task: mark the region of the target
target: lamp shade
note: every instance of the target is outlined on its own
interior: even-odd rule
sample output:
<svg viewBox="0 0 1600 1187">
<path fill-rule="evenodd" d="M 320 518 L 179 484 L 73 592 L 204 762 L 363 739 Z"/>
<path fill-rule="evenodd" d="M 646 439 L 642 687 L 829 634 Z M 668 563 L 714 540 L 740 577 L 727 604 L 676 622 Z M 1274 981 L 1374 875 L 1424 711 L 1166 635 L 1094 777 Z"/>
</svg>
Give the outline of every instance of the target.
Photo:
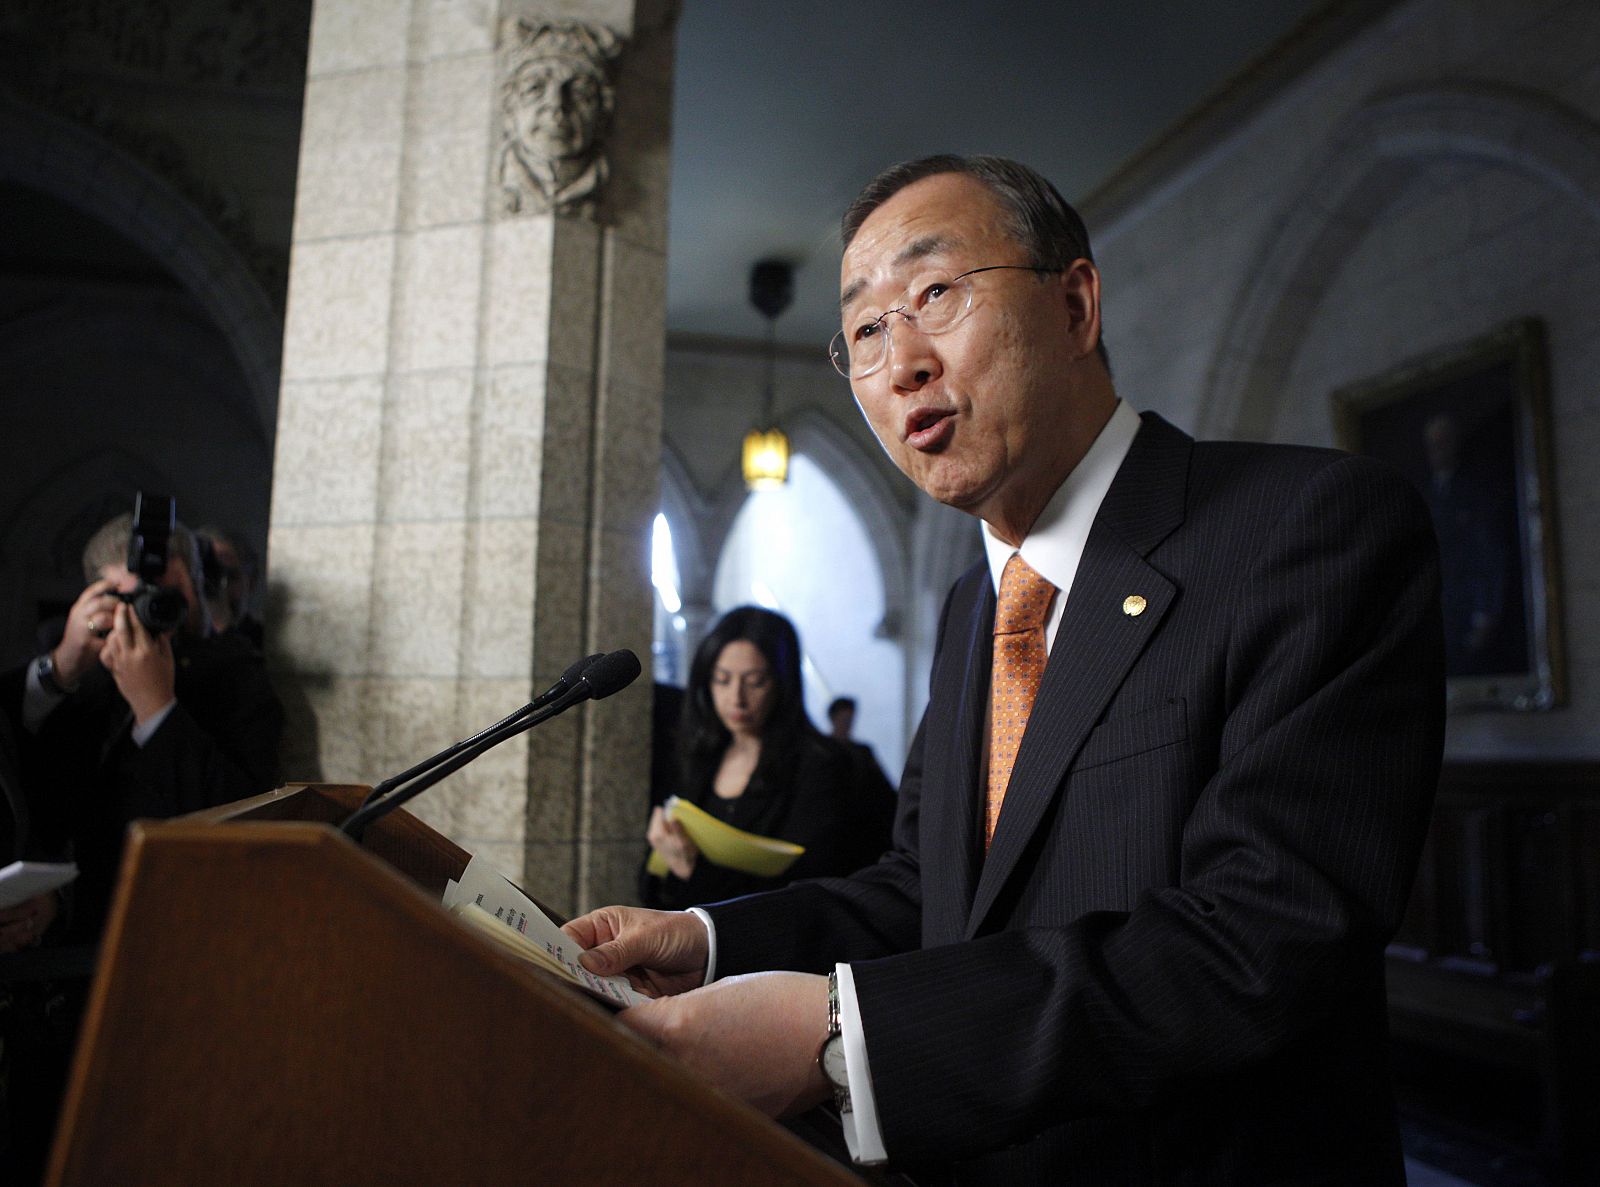
<svg viewBox="0 0 1600 1187">
<path fill-rule="evenodd" d="M 774 489 L 782 486 L 786 482 L 790 448 L 788 438 L 780 429 L 772 428 L 765 430 L 755 429 L 747 434 L 743 442 L 742 465 L 743 475 L 748 488 L 753 491 Z"/>
</svg>

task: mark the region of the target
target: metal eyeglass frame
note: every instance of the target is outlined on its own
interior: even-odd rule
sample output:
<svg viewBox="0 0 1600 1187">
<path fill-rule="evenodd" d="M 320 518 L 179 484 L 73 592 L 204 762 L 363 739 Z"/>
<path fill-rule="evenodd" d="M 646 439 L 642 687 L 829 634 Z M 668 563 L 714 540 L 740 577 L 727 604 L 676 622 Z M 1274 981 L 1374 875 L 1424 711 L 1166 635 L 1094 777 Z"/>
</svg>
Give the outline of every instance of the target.
<svg viewBox="0 0 1600 1187">
<path fill-rule="evenodd" d="M 875 373 L 884 366 L 893 353 L 893 339 L 888 319 L 891 314 L 898 314 L 921 332 L 930 336 L 946 332 L 958 325 L 970 311 L 974 298 L 973 286 L 966 279 L 977 274 L 997 270 L 1020 270 L 1043 274 L 1059 273 L 1064 270 L 1030 265 L 991 265 L 968 270 L 948 280 L 931 282 L 923 291 L 942 286 L 949 291 L 959 290 L 962 298 L 958 304 L 941 302 L 938 307 L 953 310 L 945 321 L 932 325 L 926 324 L 926 308 L 916 313 L 908 313 L 904 305 L 886 310 L 869 324 L 883 327 L 885 343 L 878 359 L 864 369 L 853 374 L 848 365 L 849 353 L 845 330 L 838 331 L 829 342 L 829 357 L 836 371 L 847 379 L 863 379 Z"/>
</svg>

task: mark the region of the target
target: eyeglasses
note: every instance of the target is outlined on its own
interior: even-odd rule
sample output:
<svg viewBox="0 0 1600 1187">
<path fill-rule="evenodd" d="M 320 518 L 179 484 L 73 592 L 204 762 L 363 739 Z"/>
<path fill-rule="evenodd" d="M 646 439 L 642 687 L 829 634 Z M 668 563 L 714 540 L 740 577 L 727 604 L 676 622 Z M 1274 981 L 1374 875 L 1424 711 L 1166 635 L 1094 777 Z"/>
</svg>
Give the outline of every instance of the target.
<svg viewBox="0 0 1600 1187">
<path fill-rule="evenodd" d="M 971 276 L 996 270 L 1021 270 L 1043 275 L 1057 273 L 1062 270 L 1023 265 L 994 265 L 969 270 L 948 280 L 938 280 L 924 286 L 913 298 L 914 312 L 907 306 L 896 307 L 836 334 L 830 342 L 829 353 L 835 369 L 848 380 L 865 378 L 880 369 L 888 359 L 892 346 L 889 318 L 891 314 L 898 314 L 924 334 L 935 335 L 948 331 L 961 322 L 971 309 L 974 297 Z"/>
</svg>

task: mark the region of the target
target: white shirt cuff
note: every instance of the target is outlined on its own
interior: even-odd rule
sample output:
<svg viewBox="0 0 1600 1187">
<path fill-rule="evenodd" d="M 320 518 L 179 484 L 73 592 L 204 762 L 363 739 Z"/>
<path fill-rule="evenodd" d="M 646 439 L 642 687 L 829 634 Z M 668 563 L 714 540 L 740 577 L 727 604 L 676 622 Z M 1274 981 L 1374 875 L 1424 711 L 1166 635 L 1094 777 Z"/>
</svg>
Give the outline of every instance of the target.
<svg viewBox="0 0 1600 1187">
<path fill-rule="evenodd" d="M 852 1108 L 842 1116 L 844 1135 L 852 1160 L 863 1165 L 873 1165 L 888 1161 L 877 1115 L 863 1030 L 851 967 L 841 962 L 836 968 L 840 1007 L 841 1030 L 845 1045 L 846 1069 Z M 707 965 L 703 985 L 713 983 L 716 973 L 716 934 L 714 922 L 706 911 L 692 906 L 687 912 L 698 918 L 706 929 L 708 945 Z"/>
<path fill-rule="evenodd" d="M 687 912 L 700 919 L 706 930 L 708 942 L 708 955 L 705 975 L 702 986 L 711 984 L 715 979 L 715 972 L 717 951 L 715 926 L 708 913 L 697 907 L 690 907 Z"/>
<path fill-rule="evenodd" d="M 845 1140 L 853 1160 L 859 1164 L 870 1165 L 886 1162 L 887 1156 L 877 1114 L 859 1005 L 850 964 L 840 963 L 836 967 L 841 1029 L 844 1042 L 851 1109 L 842 1115 Z"/>
<path fill-rule="evenodd" d="M 23 701 L 23 724 L 28 733 L 36 733 L 47 716 L 66 699 L 66 695 L 46 689 L 39 679 L 35 660 L 27 665 Z"/>
<path fill-rule="evenodd" d="M 142 724 L 135 724 L 130 731 L 132 740 L 136 746 L 143 748 L 168 717 L 177 703 L 175 699 L 170 701 L 161 709 Z"/>
</svg>

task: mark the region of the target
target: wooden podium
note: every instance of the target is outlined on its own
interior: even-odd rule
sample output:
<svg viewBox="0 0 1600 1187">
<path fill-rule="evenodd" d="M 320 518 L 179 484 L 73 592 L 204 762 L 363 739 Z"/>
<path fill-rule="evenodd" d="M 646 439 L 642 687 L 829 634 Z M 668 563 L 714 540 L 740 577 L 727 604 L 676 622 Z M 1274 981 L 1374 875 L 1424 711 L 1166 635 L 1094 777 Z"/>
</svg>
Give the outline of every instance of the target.
<svg viewBox="0 0 1600 1187">
<path fill-rule="evenodd" d="M 633 1036 L 603 1008 L 471 932 L 438 905 L 446 879 L 459 876 L 470 855 L 402 810 L 371 825 L 360 847 L 329 826 L 353 810 L 366 788 L 301 784 L 193 816 L 133 826 L 46 1179 L 56 1185 L 311 1184 L 651 1184 L 860 1184 L 859 1179 Z"/>
</svg>

